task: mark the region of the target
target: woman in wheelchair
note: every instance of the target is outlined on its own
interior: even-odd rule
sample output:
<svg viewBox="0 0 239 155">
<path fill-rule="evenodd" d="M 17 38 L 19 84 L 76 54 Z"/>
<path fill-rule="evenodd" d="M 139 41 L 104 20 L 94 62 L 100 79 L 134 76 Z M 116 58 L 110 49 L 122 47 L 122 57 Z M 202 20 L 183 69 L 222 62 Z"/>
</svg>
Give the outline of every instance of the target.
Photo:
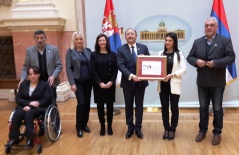
<svg viewBox="0 0 239 155">
<path fill-rule="evenodd" d="M 41 75 L 40 76 L 40 71 L 38 67 L 34 66 L 28 69 L 28 79 L 21 83 L 16 99 L 16 104 L 17 104 L 14 115 L 13 116 L 12 122 L 12 126 L 11 130 L 9 134 L 9 139 L 8 145 L 12 146 L 13 145 L 18 144 L 19 140 L 20 130 L 20 126 L 22 125 L 22 121 L 23 119 L 26 127 L 26 135 L 27 139 L 26 144 L 27 147 L 33 147 L 33 143 L 34 133 L 33 134 L 34 126 L 34 118 L 35 118 L 41 113 L 50 105 L 51 101 L 51 89 L 48 83 L 45 82 L 39 79 Z"/>
</svg>

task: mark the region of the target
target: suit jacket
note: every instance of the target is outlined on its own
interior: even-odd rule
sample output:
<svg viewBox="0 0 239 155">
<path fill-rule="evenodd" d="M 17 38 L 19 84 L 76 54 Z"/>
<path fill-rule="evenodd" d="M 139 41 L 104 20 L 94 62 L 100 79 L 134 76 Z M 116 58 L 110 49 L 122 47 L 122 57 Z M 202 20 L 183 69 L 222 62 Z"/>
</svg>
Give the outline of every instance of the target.
<svg viewBox="0 0 239 155">
<path fill-rule="evenodd" d="M 55 87 L 59 85 L 60 81 L 59 76 L 62 69 L 62 65 L 58 49 L 57 47 L 49 44 L 46 44 L 46 65 L 48 76 L 54 76 L 55 78 L 53 85 Z M 27 72 L 29 67 L 33 66 L 37 66 L 39 67 L 38 51 L 37 46 L 33 46 L 26 49 L 26 55 L 25 60 L 22 71 L 21 78 L 23 80 L 25 80 L 27 77 Z"/>
<path fill-rule="evenodd" d="M 26 106 L 28 106 L 31 101 L 38 101 L 39 103 L 39 111 L 44 111 L 46 107 L 48 107 L 51 103 L 51 89 L 48 83 L 40 80 L 34 90 L 31 96 L 29 94 L 30 85 L 30 81 L 28 80 L 26 80 L 21 83 L 16 99 L 17 107 L 18 108 L 23 108 Z M 36 107 L 32 107 L 30 108 L 34 108 Z"/>
<path fill-rule="evenodd" d="M 135 88 L 136 82 L 132 81 L 134 80 L 129 80 L 129 76 L 132 72 L 132 74 L 136 74 L 136 66 L 131 54 L 131 50 L 129 48 L 128 44 L 124 44 L 124 45 L 118 48 L 117 53 L 117 62 L 118 68 L 121 72 L 122 73 L 121 82 L 121 87 L 125 89 L 133 90 Z M 142 44 L 136 43 L 137 53 L 137 55 L 150 55 L 148 50 L 147 46 Z M 144 88 L 148 86 L 148 82 L 147 80 L 143 80 L 139 82 L 137 82 L 138 87 L 140 87 Z"/>
<path fill-rule="evenodd" d="M 66 56 L 66 70 L 68 78 L 70 85 L 74 85 L 75 83 L 74 79 L 79 79 L 80 77 L 80 70 L 81 64 L 79 54 L 75 49 L 73 50 L 69 48 L 67 51 Z M 91 50 L 87 48 L 83 48 L 85 49 L 83 51 L 85 55 L 89 62 L 89 67 L 90 69 L 90 64 Z"/>
<path fill-rule="evenodd" d="M 198 71 L 197 80 L 197 84 L 201 86 L 218 87 L 224 87 L 226 84 L 226 66 L 232 64 L 235 60 L 235 54 L 232 46 L 231 39 L 224 37 L 220 35 L 216 34 L 215 38 L 214 38 L 209 51 L 208 56 L 207 58 L 206 53 L 206 48 L 207 44 L 205 40 L 205 36 L 202 37 L 194 41 L 194 43 L 190 52 L 187 58 L 187 60 L 192 66 L 197 67 L 197 73 Z M 213 69 L 206 66 L 201 68 L 196 66 L 196 61 L 199 59 L 206 60 L 210 61 L 213 60 L 214 65 Z"/>
<path fill-rule="evenodd" d="M 181 94 L 182 86 L 182 75 L 186 73 L 186 67 L 185 60 L 184 56 L 182 52 L 179 52 L 180 58 L 180 63 L 178 60 L 177 55 L 178 54 L 174 53 L 173 65 L 172 72 L 175 76 L 172 77 L 170 81 L 171 93 L 174 94 L 180 95 Z M 161 80 L 158 80 L 158 85 L 157 89 L 160 94 L 161 91 Z M 159 55 L 162 55 L 163 51 L 161 51 L 160 50 Z"/>
</svg>

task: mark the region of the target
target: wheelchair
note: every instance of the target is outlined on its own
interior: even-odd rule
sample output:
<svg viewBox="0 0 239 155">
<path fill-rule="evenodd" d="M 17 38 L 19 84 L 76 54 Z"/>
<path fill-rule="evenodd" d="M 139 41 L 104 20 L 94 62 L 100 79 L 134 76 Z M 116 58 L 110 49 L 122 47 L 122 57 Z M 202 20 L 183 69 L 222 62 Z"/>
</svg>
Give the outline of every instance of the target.
<svg viewBox="0 0 239 155">
<path fill-rule="evenodd" d="M 5 149 L 5 153 L 8 154 L 12 151 L 10 150 L 29 150 L 33 148 L 36 143 L 37 145 L 37 152 L 39 155 L 42 151 L 42 144 L 40 140 L 40 139 L 37 138 L 37 129 L 39 125 L 43 123 L 45 134 L 50 141 L 53 142 L 57 141 L 59 139 L 61 132 L 61 127 L 60 114 L 57 107 L 54 105 L 50 105 L 43 113 L 39 114 L 34 122 L 34 132 L 33 130 L 34 135 L 33 142 L 33 147 L 27 147 L 24 145 L 14 145 L 12 146 L 8 145 L 9 139 L 7 143 L 7 144 L 4 145 Z M 19 142 L 20 142 L 24 139 L 25 135 L 26 128 L 23 121 L 21 126 L 20 129 Z M 12 121 L 15 110 L 11 113 L 8 123 L 9 131 L 10 134 L 12 123 Z"/>
</svg>

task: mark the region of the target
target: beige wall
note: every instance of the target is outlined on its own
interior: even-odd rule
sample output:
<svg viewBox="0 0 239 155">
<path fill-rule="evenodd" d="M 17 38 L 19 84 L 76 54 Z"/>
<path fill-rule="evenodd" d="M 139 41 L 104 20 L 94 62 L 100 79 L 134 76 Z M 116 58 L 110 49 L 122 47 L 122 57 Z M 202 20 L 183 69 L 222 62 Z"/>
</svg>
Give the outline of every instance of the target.
<svg viewBox="0 0 239 155">
<path fill-rule="evenodd" d="M 65 31 L 75 31 L 76 29 L 76 23 L 75 6 L 75 0 L 52 0 L 53 4 L 55 4 L 56 9 L 59 10 L 59 16 L 62 17 L 66 19 Z"/>
<path fill-rule="evenodd" d="M 64 30 L 65 31 L 75 31 L 77 28 L 76 24 L 77 26 L 75 11 L 75 0 L 13 0 L 12 2 L 12 6 L 10 7 L 4 6 L 0 6 L 0 23 L 2 19 L 11 19 L 12 17 L 12 9 L 16 8 L 17 1 L 18 2 L 22 3 L 33 2 L 53 2 L 51 3 L 55 4 L 55 8 L 59 11 L 59 16 L 66 19 L 66 24 Z"/>
<path fill-rule="evenodd" d="M 12 12 L 11 14 L 11 9 L 15 8 L 16 6 L 17 0 L 13 0 L 12 2 L 12 6 L 8 7 L 9 6 L 2 6 L 4 5 L 0 6 L 0 22 L 2 18 L 3 19 L 11 18 Z"/>
</svg>

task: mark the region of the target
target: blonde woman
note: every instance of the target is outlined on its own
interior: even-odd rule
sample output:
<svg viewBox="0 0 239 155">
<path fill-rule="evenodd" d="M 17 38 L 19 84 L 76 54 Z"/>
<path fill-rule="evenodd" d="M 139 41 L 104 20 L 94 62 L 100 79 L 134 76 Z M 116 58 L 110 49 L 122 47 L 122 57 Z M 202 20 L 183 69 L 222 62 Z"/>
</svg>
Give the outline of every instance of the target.
<svg viewBox="0 0 239 155">
<path fill-rule="evenodd" d="M 66 56 L 66 70 L 68 78 L 71 88 L 71 90 L 75 93 L 77 101 L 76 114 L 76 124 L 77 136 L 81 138 L 83 137 L 83 131 L 87 132 L 91 132 L 91 131 L 87 125 L 89 118 L 90 106 L 90 102 L 92 86 L 90 67 L 90 64 L 91 50 L 87 48 L 84 48 L 84 39 L 81 33 L 77 32 L 72 33 L 71 46 L 67 51 Z"/>
</svg>

